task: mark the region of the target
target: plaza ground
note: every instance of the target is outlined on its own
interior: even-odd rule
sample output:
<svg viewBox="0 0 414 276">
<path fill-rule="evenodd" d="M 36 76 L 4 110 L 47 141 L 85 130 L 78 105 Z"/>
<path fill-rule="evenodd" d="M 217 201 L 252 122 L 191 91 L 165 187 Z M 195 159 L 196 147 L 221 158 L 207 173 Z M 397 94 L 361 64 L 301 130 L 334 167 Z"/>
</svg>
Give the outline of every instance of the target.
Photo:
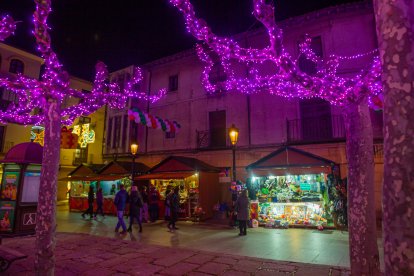
<svg viewBox="0 0 414 276">
<path fill-rule="evenodd" d="M 57 217 L 57 256 L 56 275 L 123 275 L 149 275 L 153 274 L 178 275 L 348 275 L 349 263 L 348 232 L 330 230 L 320 231 L 309 229 L 270 229 L 260 228 L 248 229 L 247 236 L 238 236 L 238 230 L 225 225 L 179 221 L 178 225 L 180 229 L 172 233 L 167 231 L 166 223 L 162 221 L 143 224 L 143 233 L 138 233 L 137 227 L 133 228 L 133 232 L 123 235 L 115 233 L 116 217 L 109 216 L 104 219 L 100 217 L 96 220 L 82 219 L 80 213 L 68 212 L 67 205 L 59 205 Z M 5 239 L 2 243 L 28 253 L 29 259 L 16 261 L 8 271 L 9 275 L 33 275 L 34 237 L 25 237 L 16 239 Z"/>
</svg>

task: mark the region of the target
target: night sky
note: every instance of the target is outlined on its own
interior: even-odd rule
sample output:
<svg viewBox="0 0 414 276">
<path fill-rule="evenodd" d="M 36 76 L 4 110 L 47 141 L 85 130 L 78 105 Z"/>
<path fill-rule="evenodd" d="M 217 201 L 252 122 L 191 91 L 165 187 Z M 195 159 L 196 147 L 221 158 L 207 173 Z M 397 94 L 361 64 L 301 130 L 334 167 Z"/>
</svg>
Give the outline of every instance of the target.
<svg viewBox="0 0 414 276">
<path fill-rule="evenodd" d="M 108 66 L 111 72 L 133 64 L 139 65 L 193 47 L 195 40 L 186 32 L 183 18 L 176 8 L 169 4 L 167 0 L 57 0 L 52 2 L 52 12 L 49 18 L 49 26 L 51 26 L 52 46 L 65 68 L 72 75 L 91 80 L 94 74 L 94 66 L 97 60 L 103 60 Z M 191 0 L 194 6 L 198 16 L 204 18 L 217 34 L 230 36 L 260 25 L 251 14 L 252 0 Z M 6 43 L 36 54 L 34 38 L 31 34 L 32 28 L 32 17 L 35 6 L 33 0 L 0 0 L 0 13 L 8 13 L 17 21 L 22 21 L 18 26 L 14 37 L 7 38 Z M 361 0 L 275 0 L 277 12 L 276 18 L 279 20 L 329 6 L 350 2 L 357 2 Z"/>
</svg>

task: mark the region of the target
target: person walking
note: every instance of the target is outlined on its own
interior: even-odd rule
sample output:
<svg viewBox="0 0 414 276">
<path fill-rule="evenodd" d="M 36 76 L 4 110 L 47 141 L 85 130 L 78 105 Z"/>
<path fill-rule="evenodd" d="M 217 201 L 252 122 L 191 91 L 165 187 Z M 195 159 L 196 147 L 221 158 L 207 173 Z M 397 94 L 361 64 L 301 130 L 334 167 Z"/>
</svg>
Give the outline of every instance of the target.
<svg viewBox="0 0 414 276">
<path fill-rule="evenodd" d="M 156 189 L 154 185 L 151 185 L 149 196 L 149 205 L 150 221 L 152 222 L 156 222 L 154 221 L 158 220 L 159 207 L 159 203 L 160 195 L 158 191 Z"/>
<path fill-rule="evenodd" d="M 172 191 L 171 190 L 172 187 L 169 185 L 168 185 L 165 192 L 165 207 L 164 218 L 167 222 L 168 221 L 170 220 L 171 210 L 170 205 L 170 201 L 169 196 Z"/>
<path fill-rule="evenodd" d="M 148 222 L 148 198 L 147 187 L 145 186 L 141 186 L 141 194 L 143 205 L 141 209 L 140 210 L 140 216 L 141 222 Z"/>
<path fill-rule="evenodd" d="M 132 185 L 131 190 L 129 197 L 129 226 L 127 230 L 129 232 L 133 231 L 132 230 L 132 225 L 135 219 L 136 219 L 138 224 L 139 224 L 139 231 L 141 234 L 142 230 L 142 226 L 140 216 L 140 210 L 143 204 L 142 203 L 142 199 L 137 186 L 133 186 Z"/>
<path fill-rule="evenodd" d="M 247 190 L 246 189 L 242 191 L 235 204 L 235 210 L 237 213 L 237 219 L 239 223 L 239 227 L 240 231 L 239 236 L 246 235 L 247 233 L 247 221 L 249 220 L 250 216 L 250 203 Z"/>
<path fill-rule="evenodd" d="M 180 229 L 178 228 L 177 228 L 175 224 L 178 219 L 178 215 L 180 207 L 179 187 L 178 186 L 174 188 L 173 193 L 172 192 L 169 196 L 170 206 L 170 220 L 168 224 L 168 228 L 170 232 L 174 232 L 172 231 Z"/>
<path fill-rule="evenodd" d="M 89 187 L 88 198 L 88 208 L 82 214 L 82 218 L 85 218 L 85 215 L 88 214 L 90 215 L 90 219 L 92 219 L 93 215 L 93 211 L 94 195 L 94 191 L 93 186 L 91 186 Z"/>
<path fill-rule="evenodd" d="M 117 209 L 117 212 L 118 222 L 115 229 L 115 232 L 119 232 L 118 231 L 121 226 L 123 230 L 120 234 L 125 234 L 127 229 L 123 218 L 124 212 L 128 198 L 128 194 L 123 184 L 121 184 L 120 187 L 120 191 L 117 192 L 114 201 L 114 203 Z"/>
<path fill-rule="evenodd" d="M 103 209 L 103 192 L 101 187 L 97 190 L 96 197 L 97 208 L 94 217 L 94 219 L 97 219 L 98 212 L 102 217 L 105 218 L 105 215 Z"/>
</svg>

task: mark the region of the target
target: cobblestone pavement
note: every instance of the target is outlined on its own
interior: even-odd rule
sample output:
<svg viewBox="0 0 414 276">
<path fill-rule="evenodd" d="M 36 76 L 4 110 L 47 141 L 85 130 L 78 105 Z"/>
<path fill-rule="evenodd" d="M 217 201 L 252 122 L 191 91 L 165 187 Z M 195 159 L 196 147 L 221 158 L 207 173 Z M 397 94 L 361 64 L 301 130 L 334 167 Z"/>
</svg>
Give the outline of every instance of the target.
<svg viewBox="0 0 414 276">
<path fill-rule="evenodd" d="M 70 275 L 101 276 L 112 275 L 216 275 L 295 275 L 300 276 L 313 275 L 317 276 L 328 275 L 350 275 L 349 270 L 340 267 L 279 261 L 203 251 L 185 248 L 174 248 L 163 246 L 137 243 L 131 240 L 126 240 L 120 235 L 114 238 L 102 237 L 88 234 L 58 233 L 57 238 L 55 275 L 63 276 Z M 2 244 L 28 254 L 29 258 L 14 262 L 5 275 L 34 275 L 34 237 L 19 237 L 21 238 L 4 239 Z M 125 236 L 138 234 L 129 233 Z"/>
</svg>

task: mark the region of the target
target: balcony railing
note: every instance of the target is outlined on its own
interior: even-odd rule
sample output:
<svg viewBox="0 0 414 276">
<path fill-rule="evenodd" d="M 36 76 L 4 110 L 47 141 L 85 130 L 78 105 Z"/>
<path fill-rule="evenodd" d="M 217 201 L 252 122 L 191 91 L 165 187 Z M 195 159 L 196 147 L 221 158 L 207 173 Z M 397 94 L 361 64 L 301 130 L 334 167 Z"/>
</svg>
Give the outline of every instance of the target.
<svg viewBox="0 0 414 276">
<path fill-rule="evenodd" d="M 206 130 L 198 131 L 197 129 L 197 148 L 200 149 L 219 149 L 226 148 L 230 143 L 228 140 L 227 134 L 227 130 L 223 131 L 214 131 Z"/>
<path fill-rule="evenodd" d="M 75 166 L 81 165 L 83 163 L 87 163 L 87 151 L 85 150 L 81 150 L 77 152 L 76 151 L 78 150 L 75 150 L 74 154 L 73 152 L 73 160 L 72 164 Z"/>
<path fill-rule="evenodd" d="M 343 140 L 345 139 L 345 130 L 343 118 L 342 116 L 327 116 L 325 117 L 309 118 L 303 119 L 287 120 L 287 139 L 289 143 L 308 143 L 323 142 Z"/>
</svg>

